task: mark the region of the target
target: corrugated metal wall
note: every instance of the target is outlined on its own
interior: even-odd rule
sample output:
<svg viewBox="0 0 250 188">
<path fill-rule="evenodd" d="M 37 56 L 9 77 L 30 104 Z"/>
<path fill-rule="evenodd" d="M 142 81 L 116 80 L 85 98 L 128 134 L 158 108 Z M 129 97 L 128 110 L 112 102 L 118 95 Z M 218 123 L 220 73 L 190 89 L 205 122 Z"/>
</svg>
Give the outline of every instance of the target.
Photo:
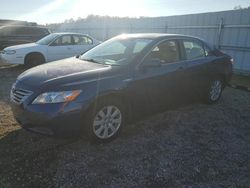
<svg viewBox="0 0 250 188">
<path fill-rule="evenodd" d="M 86 33 L 100 40 L 105 40 L 121 33 L 142 33 L 146 32 L 167 33 L 174 33 L 190 35 L 201 37 L 207 41 L 216 45 L 222 50 L 231 55 L 235 59 L 234 70 L 236 72 L 250 74 L 250 9 L 244 9 L 240 10 L 237 10 L 218 12 L 187 15 L 150 18 L 115 18 L 95 19 L 86 21 L 71 23 L 65 23 L 51 29 L 55 31 L 68 31 Z"/>
</svg>

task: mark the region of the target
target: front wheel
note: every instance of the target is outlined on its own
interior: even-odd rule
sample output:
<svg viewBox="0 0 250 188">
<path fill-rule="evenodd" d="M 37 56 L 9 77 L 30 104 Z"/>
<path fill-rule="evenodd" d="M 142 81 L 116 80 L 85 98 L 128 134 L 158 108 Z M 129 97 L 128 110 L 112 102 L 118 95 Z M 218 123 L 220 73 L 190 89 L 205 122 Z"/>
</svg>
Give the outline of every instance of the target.
<svg viewBox="0 0 250 188">
<path fill-rule="evenodd" d="M 25 59 L 24 65 L 27 67 L 31 68 L 32 67 L 43 64 L 44 62 L 45 64 L 45 60 L 43 56 L 39 54 L 30 54 L 32 55 L 28 55 Z"/>
<path fill-rule="evenodd" d="M 210 81 L 208 89 L 206 95 L 206 101 L 209 105 L 210 104 L 217 102 L 220 98 L 224 87 L 224 84 L 222 80 L 218 78 L 214 79 Z"/>
<path fill-rule="evenodd" d="M 102 142 L 109 141 L 116 137 L 119 133 L 124 123 L 125 117 L 125 111 L 123 105 L 117 100 L 110 100 L 106 99 L 108 100 L 103 100 L 99 102 L 96 106 L 93 107 L 92 112 L 89 116 L 89 120 L 87 124 L 88 128 L 88 132 L 93 140 Z"/>
</svg>

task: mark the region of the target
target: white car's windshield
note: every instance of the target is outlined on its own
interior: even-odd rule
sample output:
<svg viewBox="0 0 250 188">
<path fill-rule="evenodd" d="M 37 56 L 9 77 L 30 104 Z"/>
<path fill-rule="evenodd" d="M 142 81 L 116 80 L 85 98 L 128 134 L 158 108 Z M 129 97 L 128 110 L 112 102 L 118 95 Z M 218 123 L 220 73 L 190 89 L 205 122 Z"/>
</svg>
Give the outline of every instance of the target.
<svg viewBox="0 0 250 188">
<path fill-rule="evenodd" d="M 45 37 L 37 41 L 36 43 L 42 45 L 47 45 L 51 43 L 57 36 L 58 38 L 58 34 L 51 34 L 49 35 L 48 35 Z"/>
<path fill-rule="evenodd" d="M 101 44 L 80 56 L 80 59 L 85 60 L 106 64 L 117 65 L 125 64 L 129 63 L 129 61 L 139 53 L 152 41 L 151 39 L 141 38 L 115 38 L 110 40 L 109 40 Z"/>
</svg>

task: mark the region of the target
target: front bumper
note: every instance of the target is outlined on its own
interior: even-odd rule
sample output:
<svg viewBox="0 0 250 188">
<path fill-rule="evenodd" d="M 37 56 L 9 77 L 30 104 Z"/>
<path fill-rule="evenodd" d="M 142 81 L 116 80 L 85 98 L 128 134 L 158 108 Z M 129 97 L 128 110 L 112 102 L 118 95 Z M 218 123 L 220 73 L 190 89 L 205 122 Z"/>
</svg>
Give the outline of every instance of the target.
<svg viewBox="0 0 250 188">
<path fill-rule="evenodd" d="M 19 105 L 12 102 L 12 109 L 14 116 L 19 124 L 25 129 L 34 132 L 42 134 L 57 136 L 62 136 L 72 134 L 80 133 L 84 125 L 84 117 L 83 119 L 84 112 L 81 104 L 72 102 L 67 104 L 62 103 L 54 104 L 45 104 L 41 105 L 36 104 L 32 105 L 22 105 L 24 104 Z"/>
<path fill-rule="evenodd" d="M 1 53 L 1 62 L 4 64 L 24 64 L 24 57 L 17 54 L 13 54 L 9 55 L 4 53 Z"/>
</svg>

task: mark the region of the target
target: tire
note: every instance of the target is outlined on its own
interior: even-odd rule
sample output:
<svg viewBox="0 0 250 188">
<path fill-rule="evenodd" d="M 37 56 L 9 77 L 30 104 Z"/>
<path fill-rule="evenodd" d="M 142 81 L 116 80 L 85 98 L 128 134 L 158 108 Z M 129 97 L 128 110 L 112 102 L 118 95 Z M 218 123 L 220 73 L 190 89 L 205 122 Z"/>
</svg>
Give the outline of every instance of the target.
<svg viewBox="0 0 250 188">
<path fill-rule="evenodd" d="M 87 119 L 85 130 L 85 131 L 87 135 L 91 140 L 91 141 L 98 142 L 108 142 L 112 140 L 118 136 L 120 134 L 121 130 L 125 123 L 126 115 L 124 105 L 121 103 L 119 99 L 114 99 L 109 98 L 105 99 L 102 99 L 96 103 L 92 107 L 87 114 L 86 120 Z"/>
<path fill-rule="evenodd" d="M 45 60 L 44 57 L 40 54 L 30 54 L 32 55 L 28 55 L 25 59 L 25 63 L 24 63 L 26 67 L 32 67 L 43 64 L 44 62 L 45 64 Z"/>
<path fill-rule="evenodd" d="M 205 102 L 208 104 L 212 104 L 218 102 L 221 97 L 223 89 L 224 89 L 224 83 L 222 79 L 218 77 L 219 78 L 216 78 L 210 81 L 207 88 L 205 95 Z"/>
</svg>

